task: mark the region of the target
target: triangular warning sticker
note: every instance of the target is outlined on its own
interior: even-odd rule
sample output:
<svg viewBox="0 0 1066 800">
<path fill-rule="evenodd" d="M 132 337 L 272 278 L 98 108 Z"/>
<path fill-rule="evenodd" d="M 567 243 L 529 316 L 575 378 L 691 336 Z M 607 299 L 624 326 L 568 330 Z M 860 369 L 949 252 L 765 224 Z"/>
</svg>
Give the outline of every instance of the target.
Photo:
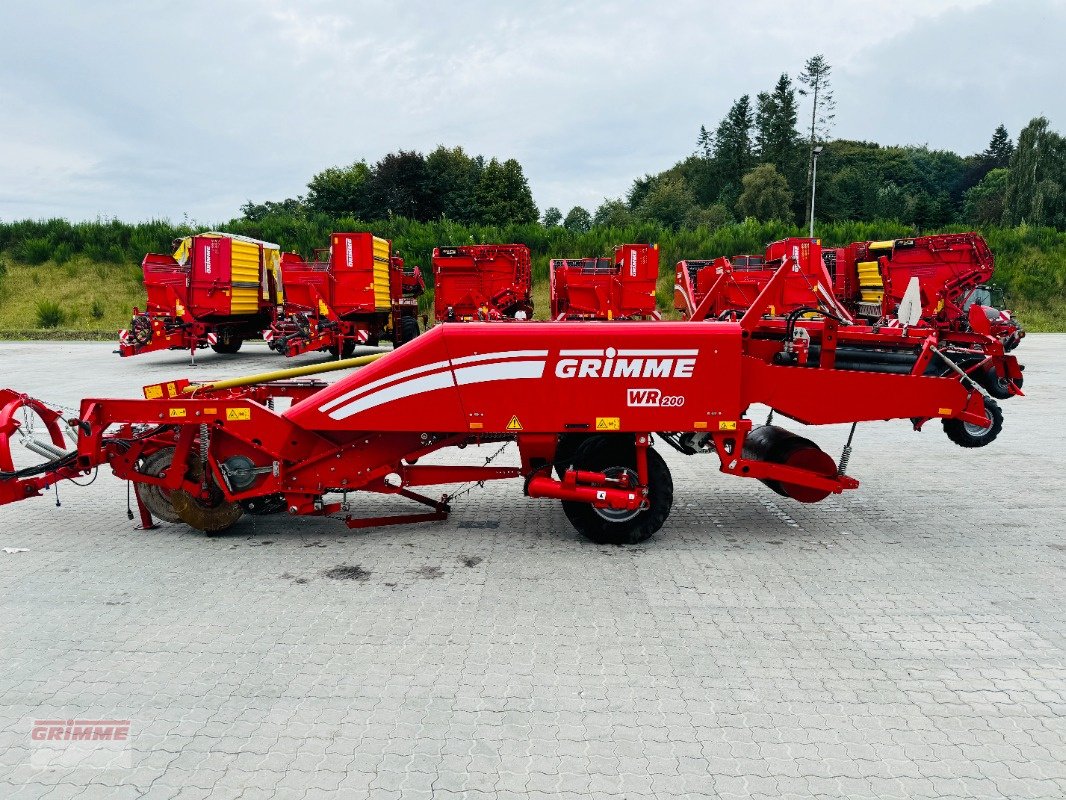
<svg viewBox="0 0 1066 800">
<path fill-rule="evenodd" d="M 523 430 L 523 426 L 517 417 L 517 415 L 513 415 L 510 420 L 506 426 L 506 430 L 511 431 L 519 431 Z"/>
</svg>

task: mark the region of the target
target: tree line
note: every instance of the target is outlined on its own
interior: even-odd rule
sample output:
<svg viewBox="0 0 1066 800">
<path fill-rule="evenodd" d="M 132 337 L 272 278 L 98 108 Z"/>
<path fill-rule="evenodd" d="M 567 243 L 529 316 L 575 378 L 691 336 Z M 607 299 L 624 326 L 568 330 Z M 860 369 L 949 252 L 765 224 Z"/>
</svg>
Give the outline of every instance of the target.
<svg viewBox="0 0 1066 800">
<path fill-rule="evenodd" d="M 831 64 L 821 54 L 808 58 L 795 78 L 783 73 L 771 88 L 736 98 L 716 126 L 700 126 L 692 153 L 661 173 L 636 178 L 624 197 L 606 198 L 596 209 L 548 207 L 540 216 L 520 162 L 467 154 L 462 147 L 438 147 L 426 155 L 413 151 L 392 152 L 373 164 L 363 161 L 323 170 L 310 179 L 305 195 L 281 201 L 250 202 L 241 207 L 244 220 L 255 221 L 277 214 L 298 218 L 316 214 L 363 219 L 407 218 L 418 221 L 447 220 L 466 225 L 520 225 L 534 222 L 575 231 L 649 223 L 671 230 L 719 227 L 748 219 L 807 225 L 817 149 L 817 222 L 892 220 L 911 226 L 916 233 L 953 225 L 983 226 L 1027 224 L 1066 228 L 1066 141 L 1043 116 L 1035 118 L 1013 139 L 1004 125 L 997 126 L 983 152 L 967 155 L 915 145 L 891 145 L 831 138 L 836 116 Z"/>
<path fill-rule="evenodd" d="M 519 224 L 537 222 L 538 212 L 528 182 L 518 161 L 468 155 L 462 148 L 440 146 L 427 155 L 412 151 L 390 153 L 372 165 L 363 160 L 344 167 L 331 167 L 313 176 L 308 183 L 306 195 L 281 201 L 247 202 L 241 209 L 244 218 L 254 221 L 278 214 L 300 217 L 315 213 L 369 219 L 400 217 L 422 222 L 437 219 L 447 219 L 464 224 Z"/>
</svg>

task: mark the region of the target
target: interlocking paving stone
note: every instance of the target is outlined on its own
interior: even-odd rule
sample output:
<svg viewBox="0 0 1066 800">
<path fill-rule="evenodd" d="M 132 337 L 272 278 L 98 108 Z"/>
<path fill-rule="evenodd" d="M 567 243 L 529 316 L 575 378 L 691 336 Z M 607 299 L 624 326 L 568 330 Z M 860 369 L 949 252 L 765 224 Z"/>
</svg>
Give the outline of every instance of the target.
<svg viewBox="0 0 1066 800">
<path fill-rule="evenodd" d="M 757 483 L 721 476 L 712 460 L 664 451 L 675 482 L 675 506 L 664 530 L 633 549 L 591 545 L 575 535 L 556 504 L 523 498 L 517 480 L 488 485 L 463 497 L 448 522 L 353 532 L 327 519 L 245 518 L 232 532 L 212 540 L 177 524 L 142 533 L 125 518 L 126 487 L 104 471 L 90 488 L 61 485 L 59 509 L 53 495 L 0 508 L 0 545 L 29 551 L 0 557 L 0 798 L 309 798 L 318 797 L 555 798 L 1066 797 L 1066 459 L 1064 335 L 1032 335 L 1020 349 L 1031 396 L 1006 401 L 1002 439 L 982 451 L 958 449 L 932 423 L 919 435 L 904 422 L 860 425 L 850 469 L 863 487 L 811 507 L 788 502 Z M 137 396 L 142 385 L 176 377 L 225 377 L 279 367 L 283 360 L 259 346 L 232 357 L 165 353 L 121 360 L 103 343 L 1 343 L 2 384 L 75 409 L 82 396 Z M 111 717 L 132 720 L 127 768 L 41 770 L 31 765 L 33 719 Z M 391 498 L 354 495 L 357 513 L 377 514 L 406 508 Z M 838 454 L 848 429 L 833 426 L 801 432 Z M 359 565 L 365 580 L 333 579 L 328 570 Z M 495 447 L 464 450 L 459 461 L 479 464 Z"/>
</svg>

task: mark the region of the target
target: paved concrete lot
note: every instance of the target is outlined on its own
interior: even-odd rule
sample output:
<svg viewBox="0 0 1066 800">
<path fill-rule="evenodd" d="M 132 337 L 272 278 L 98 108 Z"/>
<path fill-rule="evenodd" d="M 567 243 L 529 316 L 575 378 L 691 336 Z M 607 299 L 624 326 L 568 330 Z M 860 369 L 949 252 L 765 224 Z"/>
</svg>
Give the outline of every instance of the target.
<svg viewBox="0 0 1066 800">
<path fill-rule="evenodd" d="M 1021 347 L 1030 397 L 1006 400 L 1004 433 L 987 449 L 967 452 L 949 442 L 936 423 L 917 435 L 903 422 L 860 425 L 850 472 L 864 483 L 860 490 L 808 507 L 782 499 L 758 483 L 719 475 L 713 461 L 666 452 L 676 487 L 675 506 L 663 532 L 637 548 L 601 547 L 577 538 L 556 503 L 524 499 L 517 480 L 468 493 L 447 522 L 350 533 L 334 520 L 247 517 L 230 533 L 213 540 L 177 524 L 142 533 L 126 517 L 126 486 L 105 473 L 90 488 L 60 487 L 60 509 L 51 496 L 0 508 L 0 546 L 27 550 L 0 554 L 0 798 L 542 798 L 812 798 L 1066 798 L 1066 364 L 1066 335 L 1029 337 Z M 193 371 L 180 353 L 119 360 L 108 344 L 0 344 L 0 383 L 73 407 L 82 395 L 136 396 L 142 384 L 193 373 L 200 378 L 256 372 L 284 363 L 261 347 L 231 358 L 204 354 Z M 65 762 L 32 737 L 35 720 L 129 720 L 129 736 L 103 761 Z M 803 431 L 838 454 L 846 427 Z M 377 512 L 407 507 L 372 497 L 359 506 Z"/>
</svg>

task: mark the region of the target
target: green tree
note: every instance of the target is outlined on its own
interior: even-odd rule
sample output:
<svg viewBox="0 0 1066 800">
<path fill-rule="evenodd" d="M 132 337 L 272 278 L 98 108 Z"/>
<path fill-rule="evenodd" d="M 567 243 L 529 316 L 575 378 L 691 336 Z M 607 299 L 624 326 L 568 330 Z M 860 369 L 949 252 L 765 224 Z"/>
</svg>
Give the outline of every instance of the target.
<svg viewBox="0 0 1066 800">
<path fill-rule="evenodd" d="M 439 146 L 425 157 L 426 180 L 428 195 L 426 202 L 427 218 L 434 219 L 443 216 L 450 220 L 466 224 L 476 223 L 480 217 L 480 210 L 477 205 L 477 194 L 485 160 L 479 156 L 475 158 L 471 157 L 460 147 L 450 148 Z"/>
<path fill-rule="evenodd" d="M 994 132 L 989 145 L 982 154 L 982 158 L 988 170 L 1000 168 L 1007 168 L 1014 151 L 1014 145 L 1005 126 L 1000 124 Z"/>
<path fill-rule="evenodd" d="M 711 158 L 713 152 L 714 138 L 712 134 L 708 131 L 704 125 L 701 125 L 697 142 L 697 155 L 705 159 Z"/>
<path fill-rule="evenodd" d="M 1011 158 L 1005 196 L 1005 222 L 1016 226 L 1024 222 L 1036 226 L 1066 227 L 1066 139 L 1049 128 L 1049 121 L 1042 116 L 1032 120 L 1019 134 L 1016 150 Z"/>
<path fill-rule="evenodd" d="M 562 214 L 559 208 L 553 206 L 547 208 L 544 213 L 542 220 L 543 227 L 555 227 L 561 225 L 563 218 Z"/>
<path fill-rule="evenodd" d="M 980 226 L 987 226 L 999 224 L 1003 220 L 1009 173 L 1007 169 L 1000 168 L 992 170 L 985 175 L 981 182 L 967 191 L 964 196 L 962 216 L 964 222 Z"/>
<path fill-rule="evenodd" d="M 501 163 L 494 157 L 485 167 L 481 175 L 477 202 L 482 224 L 498 225 L 535 223 L 538 219 L 539 214 L 520 164 L 514 159 L 509 159 Z"/>
<path fill-rule="evenodd" d="M 690 230 L 698 228 L 704 228 L 712 232 L 733 222 L 733 218 L 726 206 L 719 204 L 714 204 L 710 206 L 695 206 L 687 213 L 683 223 L 684 228 Z"/>
<path fill-rule="evenodd" d="M 283 201 L 267 201 L 257 204 L 250 200 L 240 207 L 243 218 L 250 221 L 259 221 L 269 216 L 287 216 L 295 218 L 302 218 L 306 216 L 307 207 L 302 196 L 295 198 L 289 198 Z"/>
<path fill-rule="evenodd" d="M 389 153 L 374 165 L 372 176 L 368 185 L 369 202 L 375 218 L 398 216 L 423 221 L 438 216 L 434 207 L 424 156 L 419 152 L 402 150 L 396 153 Z"/>
<path fill-rule="evenodd" d="M 742 95 L 732 106 L 717 128 L 714 139 L 713 157 L 721 171 L 726 182 L 738 191 L 744 175 L 753 163 L 752 142 L 752 129 L 754 122 L 749 95 Z"/>
<path fill-rule="evenodd" d="M 758 95 L 755 119 L 755 147 L 760 161 L 774 165 L 786 177 L 795 168 L 799 138 L 796 129 L 798 111 L 795 90 L 787 74 L 782 74 L 771 93 L 763 92 Z"/>
<path fill-rule="evenodd" d="M 567 214 L 563 222 L 563 227 L 570 231 L 581 233 L 588 232 L 592 225 L 592 218 L 590 213 L 584 208 L 580 206 L 574 206 Z"/>
<path fill-rule="evenodd" d="M 313 211 L 334 216 L 354 216 L 358 218 L 368 218 L 369 198 L 368 188 L 372 175 L 372 171 L 365 161 L 358 161 L 347 167 L 332 167 L 314 175 L 308 183 L 307 206 Z"/>
<path fill-rule="evenodd" d="M 620 199 L 605 199 L 596 211 L 593 217 L 593 224 L 598 227 L 608 227 L 619 228 L 631 226 L 635 220 L 635 216 L 625 202 Z"/>
<path fill-rule="evenodd" d="M 754 218 L 761 222 L 776 220 L 793 222 L 791 207 L 792 197 L 786 178 L 771 164 L 761 164 L 743 177 L 743 191 L 737 203 L 738 212 L 742 218 Z"/>
<path fill-rule="evenodd" d="M 800 85 L 799 94 L 811 98 L 811 114 L 808 135 L 809 153 L 805 197 L 809 197 L 813 170 L 814 149 L 817 143 L 826 140 L 835 118 L 835 102 L 831 82 L 831 66 L 822 54 L 816 54 L 807 60 L 803 70 L 797 78 Z M 808 222 L 809 208 L 805 205 L 808 209 L 804 220 Z"/>
<path fill-rule="evenodd" d="M 658 182 L 647 194 L 638 208 L 639 218 L 676 230 L 682 227 L 687 215 L 696 206 L 694 197 L 680 176 L 672 176 Z"/>
</svg>

